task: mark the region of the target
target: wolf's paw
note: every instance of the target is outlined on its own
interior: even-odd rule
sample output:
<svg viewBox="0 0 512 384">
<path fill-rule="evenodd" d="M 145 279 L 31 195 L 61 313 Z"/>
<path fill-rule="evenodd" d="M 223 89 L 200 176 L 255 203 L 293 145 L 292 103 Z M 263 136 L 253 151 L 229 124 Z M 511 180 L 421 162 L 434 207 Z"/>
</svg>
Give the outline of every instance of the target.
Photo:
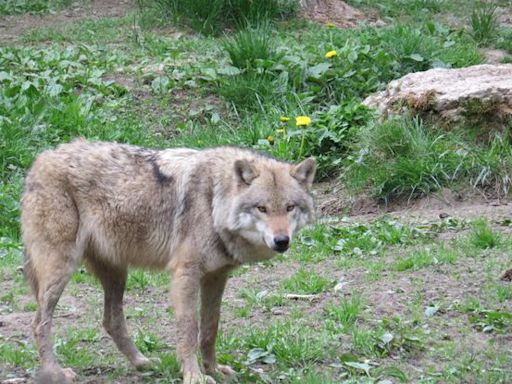
<svg viewBox="0 0 512 384">
<path fill-rule="evenodd" d="M 231 382 L 236 377 L 236 373 L 230 366 L 226 365 L 217 364 L 216 363 L 215 368 L 211 368 L 205 367 L 205 370 L 206 374 L 213 376 L 220 380 L 224 383 Z"/>
<path fill-rule="evenodd" d="M 235 378 L 236 372 L 230 367 L 231 366 L 218 364 L 217 367 L 217 371 L 221 374 L 227 379 Z"/>
<path fill-rule="evenodd" d="M 41 369 L 35 378 L 35 383 L 40 384 L 68 384 L 73 383 L 77 376 L 73 370 L 69 368 L 62 368 L 59 366 L 49 366 Z"/>
<path fill-rule="evenodd" d="M 143 356 L 142 356 L 135 358 L 132 363 L 138 371 L 143 371 L 150 370 L 156 366 L 160 363 L 160 359 L 156 358 L 152 358 L 150 359 Z"/>
<path fill-rule="evenodd" d="M 184 375 L 183 384 L 216 384 L 216 381 L 210 376 L 199 373 L 185 373 Z"/>
</svg>

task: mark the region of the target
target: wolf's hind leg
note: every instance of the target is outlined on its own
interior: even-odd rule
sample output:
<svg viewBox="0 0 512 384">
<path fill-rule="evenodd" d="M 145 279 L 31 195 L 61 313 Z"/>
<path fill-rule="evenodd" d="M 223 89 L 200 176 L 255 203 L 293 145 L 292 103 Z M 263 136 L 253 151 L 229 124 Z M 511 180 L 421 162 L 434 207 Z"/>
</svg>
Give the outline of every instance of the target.
<svg viewBox="0 0 512 384">
<path fill-rule="evenodd" d="M 124 267 L 115 267 L 94 259 L 87 258 L 87 264 L 93 274 L 98 277 L 104 289 L 104 312 L 103 325 L 108 334 L 110 335 L 118 348 L 137 369 L 143 369 L 151 365 L 151 361 L 142 354 L 137 348 L 128 333 L 123 308 L 123 298 L 127 276 L 127 269 Z"/>
<path fill-rule="evenodd" d="M 37 286 L 36 297 L 38 304 L 36 315 L 32 324 L 34 336 L 41 361 L 41 367 L 40 371 L 36 377 L 36 383 L 67 383 L 71 382 L 75 379 L 76 375 L 70 368 L 65 369 L 61 368 L 56 359 L 53 350 L 53 343 L 51 337 L 51 332 L 52 320 L 55 308 L 62 293 L 76 267 L 76 259 L 70 258 L 71 252 L 60 252 L 54 249 L 51 246 L 45 247 L 40 246 L 31 248 L 32 257 L 30 257 L 26 267 L 31 269 L 31 274 L 32 284 Z M 35 267 L 35 263 L 41 264 Z"/>
</svg>

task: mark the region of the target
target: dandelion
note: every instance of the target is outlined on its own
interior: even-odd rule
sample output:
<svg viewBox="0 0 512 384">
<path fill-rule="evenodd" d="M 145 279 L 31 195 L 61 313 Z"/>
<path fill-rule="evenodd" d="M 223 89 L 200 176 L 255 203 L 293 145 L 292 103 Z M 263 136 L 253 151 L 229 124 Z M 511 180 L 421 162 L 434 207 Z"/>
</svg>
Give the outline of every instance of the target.
<svg viewBox="0 0 512 384">
<path fill-rule="evenodd" d="M 327 23 L 324 25 L 328 28 L 334 28 L 337 26 L 333 23 Z"/>
<path fill-rule="evenodd" d="M 285 133 L 285 129 L 278 129 L 275 131 L 279 134 L 284 134 Z"/>
<path fill-rule="evenodd" d="M 287 122 L 291 119 L 290 118 L 285 116 L 281 116 L 280 119 L 281 122 Z"/>
<path fill-rule="evenodd" d="M 296 117 L 296 126 L 306 126 L 310 124 L 311 122 L 311 118 L 307 116 L 300 116 Z"/>
<path fill-rule="evenodd" d="M 273 146 L 274 140 L 273 136 L 268 135 L 270 136 L 267 137 L 267 140 L 271 146 L 272 144 Z"/>
<path fill-rule="evenodd" d="M 332 51 L 328 51 L 325 55 L 326 58 L 330 58 L 335 57 L 337 56 L 337 52 L 334 50 L 330 50 Z"/>
</svg>

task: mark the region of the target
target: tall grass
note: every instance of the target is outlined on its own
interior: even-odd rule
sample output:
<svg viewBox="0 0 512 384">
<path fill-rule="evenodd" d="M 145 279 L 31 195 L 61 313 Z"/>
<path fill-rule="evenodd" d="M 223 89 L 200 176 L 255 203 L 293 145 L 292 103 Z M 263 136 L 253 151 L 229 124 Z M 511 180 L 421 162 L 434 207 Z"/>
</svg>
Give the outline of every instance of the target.
<svg viewBox="0 0 512 384">
<path fill-rule="evenodd" d="M 497 5 L 493 2 L 474 1 L 470 19 L 470 25 L 471 29 L 470 33 L 474 40 L 480 44 L 486 44 L 496 39 L 498 32 L 498 22 L 496 13 Z"/>
<path fill-rule="evenodd" d="M 371 126 L 361 132 L 359 143 L 361 147 L 359 157 L 355 159 L 346 176 L 347 182 L 355 188 L 370 185 L 371 194 L 378 198 L 386 201 L 401 198 L 409 199 L 435 191 L 457 177 L 460 170 L 462 159 L 453 146 L 454 142 L 452 138 L 444 134 L 436 134 L 426 129 L 421 120 L 393 119 L 382 123 Z"/>
<path fill-rule="evenodd" d="M 359 153 L 349 160 L 350 165 L 344 176 L 346 184 L 355 190 L 366 189 L 376 198 L 386 201 L 404 198 L 409 199 L 426 195 L 444 187 L 454 186 L 463 182 L 471 182 L 472 187 L 487 190 L 492 187 L 494 193 L 503 196 L 509 194 L 512 180 L 512 152 L 509 132 L 496 133 L 488 142 L 479 142 L 477 138 L 471 137 L 463 127 L 452 132 L 443 131 L 435 127 L 426 125 L 419 119 L 398 118 L 369 126 L 360 132 L 358 143 Z"/>
<path fill-rule="evenodd" d="M 137 0 L 140 10 L 157 9 L 161 17 L 165 19 L 171 19 L 176 23 L 189 25 L 195 30 L 207 35 L 217 35 L 227 28 L 244 28 L 249 25 L 255 25 L 266 21 L 285 18 L 289 17 L 295 13 L 299 5 L 299 0 L 260 0 L 256 1 L 250 0 Z"/>
<path fill-rule="evenodd" d="M 253 69 L 264 66 L 264 61 L 268 61 L 277 62 L 283 55 L 276 52 L 276 40 L 272 38 L 269 23 L 263 23 L 255 27 L 250 27 L 236 33 L 230 38 L 224 40 L 223 47 L 228 54 L 231 61 L 232 65 L 241 69 Z"/>
</svg>

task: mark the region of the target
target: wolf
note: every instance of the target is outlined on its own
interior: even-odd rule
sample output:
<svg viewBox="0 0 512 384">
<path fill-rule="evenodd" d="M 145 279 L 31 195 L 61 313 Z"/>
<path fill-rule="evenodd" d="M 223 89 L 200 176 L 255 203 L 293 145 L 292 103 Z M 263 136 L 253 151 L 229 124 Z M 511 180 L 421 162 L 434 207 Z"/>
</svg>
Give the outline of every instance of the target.
<svg viewBox="0 0 512 384">
<path fill-rule="evenodd" d="M 165 270 L 171 274 L 170 300 L 174 309 L 177 332 L 177 352 L 180 360 L 183 379 L 185 384 L 214 383 L 213 374 L 231 376 L 236 373 L 229 367 L 216 363 L 215 343 L 220 315 L 221 300 L 229 272 L 242 264 L 266 260 L 287 250 L 298 230 L 314 220 L 315 210 L 311 190 L 316 168 L 316 161 L 311 157 L 298 164 L 287 163 L 250 150 L 233 147 L 222 147 L 200 150 L 182 148 L 154 150 L 123 144 L 100 142 L 93 143 L 80 139 L 40 153 L 26 176 L 22 201 L 21 226 L 25 252 L 24 272 L 39 305 L 32 326 L 41 366 L 36 381 L 43 383 L 70 383 L 77 375 L 69 368 L 62 368 L 54 355 L 51 334 L 52 316 L 58 300 L 75 269 L 82 261 L 91 273 L 99 279 L 104 290 L 104 309 L 103 326 L 118 348 L 136 368 L 145 368 L 152 363 L 137 348 L 129 335 L 125 321 L 122 302 L 129 267 Z M 200 366 L 196 354 L 199 349 L 203 358 Z"/>
</svg>

